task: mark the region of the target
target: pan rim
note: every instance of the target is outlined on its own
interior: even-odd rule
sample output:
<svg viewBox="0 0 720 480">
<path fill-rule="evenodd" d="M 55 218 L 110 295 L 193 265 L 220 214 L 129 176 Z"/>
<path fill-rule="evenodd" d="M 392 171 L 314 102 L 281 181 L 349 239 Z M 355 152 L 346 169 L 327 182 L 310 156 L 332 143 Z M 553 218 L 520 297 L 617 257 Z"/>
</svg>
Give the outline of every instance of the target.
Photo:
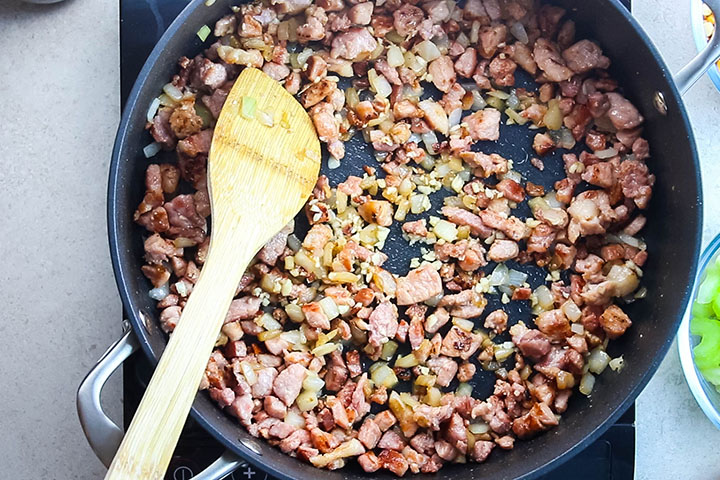
<svg viewBox="0 0 720 480">
<path fill-rule="evenodd" d="M 198 8 L 204 8 L 204 0 L 192 0 L 175 19 L 162 36 L 146 60 L 134 84 L 124 108 L 114 144 L 109 170 L 107 216 L 110 253 L 114 275 L 123 306 L 138 338 L 144 354 L 155 365 L 158 359 L 142 326 L 143 320 L 133 298 L 135 293 L 130 291 L 127 278 L 138 273 L 125 271 L 122 259 L 129 253 L 122 246 L 120 235 L 122 229 L 120 215 L 118 211 L 117 195 L 123 162 L 121 155 L 125 149 L 132 114 L 138 107 L 137 100 L 146 87 L 147 79 L 164 50 L 190 15 Z M 623 15 L 630 26 L 642 40 L 666 77 L 668 89 L 665 95 L 666 100 L 680 115 L 690 146 L 698 196 L 696 208 L 692 263 L 689 269 L 686 288 L 682 293 L 682 305 L 687 305 L 690 299 L 693 275 L 697 268 L 701 244 L 703 219 L 702 187 L 697 146 L 685 107 L 667 66 L 654 45 L 636 20 L 618 0 L 606 0 L 609 4 Z M 611 414 L 584 435 L 583 439 L 561 454 L 533 468 L 518 478 L 531 479 L 558 467 L 593 442 L 617 420 L 635 400 L 655 373 L 670 347 L 675 335 L 671 335 L 659 345 L 647 367 L 621 403 L 615 406 Z M 294 478 L 287 472 L 280 471 L 241 442 L 233 441 L 221 432 L 211 420 L 197 410 L 197 398 L 191 409 L 190 416 L 224 446 L 266 470 L 270 470 L 276 477 L 288 480 Z M 684 307 L 668 325 L 671 332 L 677 332 Z"/>
</svg>

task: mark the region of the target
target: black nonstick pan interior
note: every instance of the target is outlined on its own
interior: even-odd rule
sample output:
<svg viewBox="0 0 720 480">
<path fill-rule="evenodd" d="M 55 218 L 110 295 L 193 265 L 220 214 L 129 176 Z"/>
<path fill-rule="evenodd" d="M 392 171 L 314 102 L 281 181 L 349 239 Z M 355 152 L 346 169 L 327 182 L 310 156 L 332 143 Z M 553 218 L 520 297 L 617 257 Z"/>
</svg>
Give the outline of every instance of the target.
<svg viewBox="0 0 720 480">
<path fill-rule="evenodd" d="M 611 73 L 618 79 L 628 97 L 646 117 L 645 135 L 651 146 L 650 170 L 658 177 L 644 235 L 650 254 L 642 284 L 649 290 L 648 298 L 626 308 L 634 323 L 628 333 L 610 345 L 611 356 L 624 355 L 626 367 L 619 373 L 608 371 L 598 378 L 591 398 L 576 394 L 558 427 L 530 441 L 517 442 L 512 452 L 494 452 L 485 464 L 448 465 L 432 478 L 450 478 L 460 475 L 470 478 L 528 478 L 544 472 L 587 444 L 626 409 L 652 375 L 669 346 L 685 304 L 699 244 L 701 221 L 699 171 L 693 138 L 682 104 L 660 57 L 624 8 L 612 0 L 584 2 L 560 1 L 578 23 L 578 38 L 596 39 L 613 62 Z M 109 224 L 112 259 L 123 302 L 146 353 L 154 363 L 164 348 L 167 339 L 158 326 L 155 304 L 146 294 L 151 287 L 141 273 L 143 230 L 132 222 L 132 214 L 143 195 L 143 178 L 147 162 L 141 149 L 152 140 L 144 130 L 146 108 L 176 70 L 176 61 L 181 55 L 192 56 L 204 48 L 195 34 L 204 23 L 210 25 L 228 11 L 229 2 L 221 0 L 209 7 L 200 0 L 193 1 L 164 35 L 143 69 L 126 106 L 114 151 L 109 188 Z M 334 472 L 319 470 L 289 457 L 260 440 L 254 439 L 232 418 L 222 413 L 204 393 L 198 395 L 192 413 L 196 420 L 226 446 L 279 478 L 308 478 L 327 479 L 370 477 L 355 466 Z M 551 188 L 554 181 L 564 176 L 560 150 L 543 158 L 546 169 L 542 173 L 530 164 L 532 135 L 526 127 L 502 125 L 499 142 L 482 142 L 474 148 L 510 158 L 525 180 Z M 352 174 L 362 176 L 362 164 L 377 165 L 370 148 L 358 133 L 346 146 L 348 153 L 338 169 L 329 170 L 324 162 L 323 170 L 333 186 Z M 395 223 L 384 250 L 389 257 L 387 269 L 403 275 L 408 269 L 410 259 L 419 255 L 419 248 L 409 247 L 399 234 L 399 225 Z M 503 306 L 514 322 L 531 318 L 528 302 L 513 302 Z M 484 397 L 490 394 L 494 376 L 483 371 L 474 381 L 474 396 Z M 533 287 L 545 282 L 541 269 L 509 263 L 510 267 L 527 272 Z M 660 115 L 651 104 L 654 92 L 663 92 L 668 106 L 668 115 Z M 500 307 L 499 297 L 488 295 L 488 311 Z M 432 197 L 434 211 L 442 205 L 442 190 Z M 530 87 L 530 80 L 518 73 L 518 86 Z M 514 213 L 521 217 L 530 213 L 525 202 Z M 174 161 L 173 155 L 166 155 L 153 161 Z M 391 474 L 378 472 L 371 477 L 394 478 Z M 495 267 L 493 263 L 483 269 L 489 272 Z"/>
</svg>

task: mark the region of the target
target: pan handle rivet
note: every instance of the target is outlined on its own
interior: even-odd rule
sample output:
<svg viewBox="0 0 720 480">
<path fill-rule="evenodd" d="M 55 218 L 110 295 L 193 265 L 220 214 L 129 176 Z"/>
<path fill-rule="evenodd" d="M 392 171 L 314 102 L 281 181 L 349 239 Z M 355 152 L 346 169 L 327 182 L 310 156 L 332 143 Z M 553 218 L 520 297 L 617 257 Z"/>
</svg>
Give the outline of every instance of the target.
<svg viewBox="0 0 720 480">
<path fill-rule="evenodd" d="M 657 111 L 662 115 L 667 115 L 668 110 L 666 101 L 663 94 L 659 91 L 655 91 L 653 98 L 653 104 Z"/>
</svg>

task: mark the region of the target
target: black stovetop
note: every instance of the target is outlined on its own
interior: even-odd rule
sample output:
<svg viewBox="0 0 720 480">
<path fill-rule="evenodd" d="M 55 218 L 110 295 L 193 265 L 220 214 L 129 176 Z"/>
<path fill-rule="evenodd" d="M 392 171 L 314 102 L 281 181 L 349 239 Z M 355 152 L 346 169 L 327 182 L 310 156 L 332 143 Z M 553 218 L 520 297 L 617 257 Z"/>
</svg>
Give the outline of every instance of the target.
<svg viewBox="0 0 720 480">
<path fill-rule="evenodd" d="M 135 80 L 146 58 L 167 27 L 188 2 L 184 0 L 120 0 L 121 105 L 124 105 Z M 539 480 L 551 480 L 581 478 L 585 480 L 632 480 L 634 475 L 635 435 L 635 409 L 633 405 L 606 433 L 576 456 Z M 198 473 L 218 457 L 223 451 L 223 447 L 193 421 L 189 420 L 185 426 L 166 477 L 169 480 L 185 480 Z M 126 429 L 142 395 L 151 368 L 143 356 L 139 354 L 126 361 L 123 372 L 124 396 L 124 419 Z M 225 480 L 272 480 L 267 474 L 252 467 L 247 467 L 228 476 Z M 621 0 L 628 8 L 631 0 Z"/>
</svg>

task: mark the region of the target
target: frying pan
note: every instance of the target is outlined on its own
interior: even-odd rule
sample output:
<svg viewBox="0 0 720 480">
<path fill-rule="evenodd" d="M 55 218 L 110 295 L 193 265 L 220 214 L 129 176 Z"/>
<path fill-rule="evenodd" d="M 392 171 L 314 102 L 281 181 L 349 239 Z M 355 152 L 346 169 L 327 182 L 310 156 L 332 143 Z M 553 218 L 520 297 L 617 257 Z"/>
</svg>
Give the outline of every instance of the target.
<svg viewBox="0 0 720 480">
<path fill-rule="evenodd" d="M 623 354 L 626 365 L 620 373 L 608 372 L 598 377 L 591 398 L 576 394 L 559 426 L 529 441 L 517 442 L 514 450 L 493 454 L 484 464 L 446 465 L 437 475 L 421 475 L 416 478 L 533 478 L 554 468 L 594 440 L 626 410 L 652 376 L 670 345 L 688 300 L 701 239 L 702 209 L 700 175 L 694 139 L 680 95 L 708 69 L 720 52 L 720 35 L 714 35 L 711 45 L 674 78 L 653 45 L 627 10 L 616 0 L 559 0 L 550 2 L 565 7 L 577 24 L 577 37 L 597 40 L 612 61 L 611 74 L 618 80 L 626 95 L 646 118 L 644 135 L 651 145 L 651 158 L 647 163 L 657 179 L 644 233 L 650 257 L 641 283 L 648 289 L 648 298 L 628 305 L 627 310 L 634 323 L 628 333 L 610 344 L 609 353 L 614 357 Z M 110 248 L 116 280 L 131 330 L 103 356 L 78 390 L 78 413 L 91 446 L 107 466 L 122 438 L 122 430 L 103 414 L 98 397 L 106 378 L 138 347 L 155 364 L 166 346 L 167 337 L 159 328 L 155 303 L 147 293 L 151 286 L 140 271 L 143 253 L 142 230 L 132 220 L 132 214 L 144 194 L 144 174 L 147 162 L 141 149 L 152 140 L 144 129 L 147 106 L 176 71 L 176 60 L 183 55 L 191 57 L 205 48 L 196 35 L 201 26 L 213 23 L 229 11 L 229 0 L 219 0 L 207 7 L 203 0 L 193 0 L 170 26 L 148 58 L 129 97 L 118 132 L 111 163 L 108 196 L 108 215 Z M 219 479 L 247 461 L 280 479 L 305 478 L 336 480 L 343 478 L 369 478 L 356 466 L 332 472 L 318 469 L 288 456 L 268 444 L 249 435 L 235 420 L 223 413 L 204 392 L 198 394 L 190 415 L 228 449 L 225 454 L 195 479 Z M 545 158 L 546 171 L 541 175 L 529 165 L 532 136 L 523 127 L 503 125 L 500 142 L 480 144 L 480 148 L 514 159 L 515 168 L 528 179 L 547 187 L 563 175 L 559 151 Z M 352 174 L 361 173 L 361 165 L 374 162 L 369 148 L 357 134 L 340 169 L 325 172 L 333 184 Z M 418 255 L 403 242 L 388 242 L 385 251 L 389 254 L 388 269 L 403 275 L 411 257 Z M 492 375 L 479 374 L 475 380 L 475 394 L 484 397 L 492 391 Z M 511 321 L 531 318 L 527 307 L 511 301 Z M 532 286 L 544 281 L 539 271 L 529 271 Z M 715 11 L 720 13 L 720 0 L 707 1 Z M 377 472 L 374 478 L 395 478 L 389 473 Z"/>
</svg>

